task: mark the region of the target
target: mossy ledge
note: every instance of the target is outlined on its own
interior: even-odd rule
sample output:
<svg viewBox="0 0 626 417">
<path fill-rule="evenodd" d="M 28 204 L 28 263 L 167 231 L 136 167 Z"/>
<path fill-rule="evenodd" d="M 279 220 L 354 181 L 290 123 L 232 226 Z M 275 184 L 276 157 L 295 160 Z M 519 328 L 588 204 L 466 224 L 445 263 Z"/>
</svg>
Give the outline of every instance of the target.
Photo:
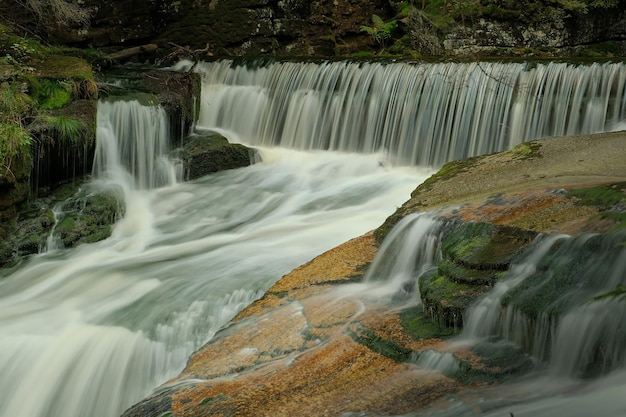
<svg viewBox="0 0 626 417">
<path fill-rule="evenodd" d="M 4 238 L 0 243 L 0 267 L 8 267 L 19 262 L 30 255 L 38 254 L 51 244 L 55 247 L 68 248 L 85 243 L 92 243 L 109 237 L 114 223 L 123 213 L 123 205 L 121 199 L 113 193 L 91 190 L 85 181 L 76 181 L 58 187 L 48 195 L 18 206 L 18 216 L 0 225 Z"/>
</svg>

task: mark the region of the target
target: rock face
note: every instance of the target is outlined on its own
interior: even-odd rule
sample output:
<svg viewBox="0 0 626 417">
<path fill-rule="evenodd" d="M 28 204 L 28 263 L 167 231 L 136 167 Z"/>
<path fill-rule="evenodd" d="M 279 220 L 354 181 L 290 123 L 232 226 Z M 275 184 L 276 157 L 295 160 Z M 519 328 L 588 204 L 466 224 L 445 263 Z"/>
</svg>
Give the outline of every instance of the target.
<svg viewBox="0 0 626 417">
<path fill-rule="evenodd" d="M 201 88 L 200 75 L 193 72 L 180 72 L 161 70 L 148 70 L 141 73 L 136 88 L 142 91 L 145 91 L 155 95 L 158 101 L 165 109 L 170 119 L 170 124 L 173 133 L 184 134 L 191 131 L 199 110 L 199 98 L 201 94 Z M 183 139 L 174 136 L 174 140 Z"/>
<path fill-rule="evenodd" d="M 490 289 L 529 246 L 538 233 L 599 233 L 575 254 L 558 247 L 529 279 L 530 284 L 510 293 L 503 303 L 516 305 L 528 315 L 530 327 L 536 314 L 535 297 L 553 304 L 558 315 L 558 296 L 565 292 L 548 285 L 533 285 L 554 276 L 562 289 L 571 284 L 571 276 L 586 270 L 585 262 L 565 262 L 567 269 L 557 267 L 564 253 L 579 259 L 592 259 L 591 252 L 601 250 L 614 259 L 623 249 L 626 220 L 626 135 L 622 132 L 571 138 L 555 138 L 524 144 L 510 151 L 448 164 L 414 191 L 413 196 L 376 230 L 327 252 L 283 277 L 260 299 L 242 312 L 210 342 L 193 354 L 182 373 L 164 385 L 158 393 L 126 411 L 124 417 L 232 415 L 278 416 L 283 415 L 399 415 L 423 410 L 444 395 L 495 383 L 531 368 L 531 358 L 519 347 L 486 341 L 469 348 L 452 347 L 446 340 L 464 325 L 467 307 Z M 418 277 L 422 304 L 407 308 L 359 293 L 357 283 L 377 252 L 377 246 L 393 226 L 410 213 L 436 210 L 439 217 L 441 258 L 434 269 Z M 601 297 L 624 296 L 622 287 Z M 436 361 L 439 372 L 424 371 Z M 533 350 L 528 339 L 519 344 Z M 407 287 L 414 297 L 419 293 Z"/>
<path fill-rule="evenodd" d="M 318 1 L 290 0 L 286 1 L 268 0 L 185 0 L 174 2 L 159 0 L 139 3 L 114 0 L 99 1 L 87 0 L 84 5 L 95 11 L 90 28 L 72 28 L 55 31 L 54 38 L 58 42 L 102 47 L 132 45 L 138 45 L 152 41 L 167 48 L 168 42 L 196 49 L 202 49 L 209 45 L 211 53 L 226 55 L 240 55 L 255 56 L 263 54 L 302 56 L 335 56 L 337 44 L 336 37 L 349 38 L 358 35 L 360 26 L 369 22 L 372 14 L 376 13 L 388 18 L 395 14 L 388 2 L 381 0 L 371 2 L 351 1 Z M 357 36 L 363 39 L 363 45 L 371 41 L 364 36 Z"/>
<path fill-rule="evenodd" d="M 595 49 L 591 47 L 586 54 L 610 52 L 618 57 L 626 53 L 626 9 L 608 11 L 602 10 L 590 14 L 580 15 L 569 15 L 562 13 L 555 13 L 544 20 L 528 25 L 509 20 L 489 19 L 482 18 L 460 25 L 445 35 L 441 45 L 444 53 L 456 56 L 489 55 L 500 55 L 505 56 L 525 54 L 561 56 L 578 56 L 591 45 L 598 44 Z"/>
<path fill-rule="evenodd" d="M 385 21 L 396 18 L 401 26 L 393 35 L 392 42 L 399 42 L 394 51 L 404 50 L 410 44 L 415 53 L 424 56 L 474 56 L 478 55 L 515 56 L 594 56 L 620 56 L 626 51 L 626 10 L 624 1 L 609 9 L 595 7 L 588 11 L 567 11 L 549 2 L 524 2 L 503 4 L 497 1 L 470 5 L 467 11 L 456 10 L 453 4 L 426 13 L 419 3 L 377 0 L 365 2 L 354 0 L 326 1 L 282 0 L 185 0 L 174 2 L 159 0 L 139 3 L 114 0 L 100 1 L 86 0 L 84 5 L 94 10 L 90 28 L 74 28 L 54 30 L 54 40 L 62 43 L 122 48 L 151 42 L 161 46 L 160 56 L 170 51 L 173 44 L 186 47 L 202 59 L 213 55 L 228 56 L 346 56 L 366 51 L 370 53 L 378 51 L 379 47 L 371 36 L 359 30 L 363 26 L 372 26 L 371 16 L 377 14 Z M 433 14 L 446 22 L 433 23 Z"/>
</svg>

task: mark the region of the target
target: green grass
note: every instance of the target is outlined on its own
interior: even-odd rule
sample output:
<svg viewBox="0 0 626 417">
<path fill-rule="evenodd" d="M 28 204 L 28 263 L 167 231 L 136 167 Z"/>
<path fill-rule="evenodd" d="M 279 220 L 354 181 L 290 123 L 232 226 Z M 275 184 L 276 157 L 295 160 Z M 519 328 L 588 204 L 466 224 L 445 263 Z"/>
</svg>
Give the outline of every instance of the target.
<svg viewBox="0 0 626 417">
<path fill-rule="evenodd" d="M 38 121 L 44 124 L 51 133 L 62 142 L 74 144 L 81 144 L 86 142 L 89 138 L 86 126 L 79 120 L 68 117 L 58 116 L 38 116 Z"/>
<path fill-rule="evenodd" d="M 35 94 L 37 100 L 40 104 L 40 109 L 47 110 L 59 109 L 67 105 L 72 100 L 73 84 L 67 81 L 61 80 L 44 79 L 39 82 Z"/>
</svg>

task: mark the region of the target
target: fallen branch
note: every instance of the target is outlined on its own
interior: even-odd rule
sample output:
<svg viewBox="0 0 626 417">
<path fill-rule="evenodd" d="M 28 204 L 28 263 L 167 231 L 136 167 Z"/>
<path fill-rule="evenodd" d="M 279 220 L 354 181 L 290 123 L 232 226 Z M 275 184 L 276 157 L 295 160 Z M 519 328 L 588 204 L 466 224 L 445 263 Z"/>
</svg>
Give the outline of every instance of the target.
<svg viewBox="0 0 626 417">
<path fill-rule="evenodd" d="M 159 47 L 155 44 L 147 44 L 145 45 L 139 46 L 126 49 L 110 54 L 104 57 L 104 60 L 109 61 L 118 61 L 127 59 L 131 57 L 145 53 L 155 52 Z"/>
</svg>

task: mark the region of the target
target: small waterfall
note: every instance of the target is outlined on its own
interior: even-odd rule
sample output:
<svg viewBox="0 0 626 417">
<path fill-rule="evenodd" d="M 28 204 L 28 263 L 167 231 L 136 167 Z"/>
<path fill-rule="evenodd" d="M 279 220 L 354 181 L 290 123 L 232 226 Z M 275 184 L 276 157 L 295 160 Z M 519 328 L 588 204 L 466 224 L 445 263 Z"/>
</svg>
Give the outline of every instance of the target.
<svg viewBox="0 0 626 417">
<path fill-rule="evenodd" d="M 451 375 L 460 370 L 459 361 L 451 352 L 441 352 L 433 350 L 427 350 L 418 353 L 414 353 L 412 360 L 416 365 L 425 370 L 437 371 L 447 375 Z"/>
<path fill-rule="evenodd" d="M 436 64 L 323 62 L 319 63 L 277 62 L 258 67 L 251 67 L 226 60 L 201 64 L 199 70 L 204 76 L 199 126 L 230 131 L 245 143 L 301 149 L 320 149 L 369 153 L 386 151 L 393 163 L 426 166 L 439 166 L 448 161 L 508 149 L 522 142 L 544 137 L 601 132 L 614 129 L 626 120 L 626 68 L 623 63 L 582 65 L 555 63 L 530 65 L 522 63 L 443 63 Z"/>
<path fill-rule="evenodd" d="M 469 309 L 467 321 L 464 324 L 464 336 L 471 338 L 481 338 L 490 336 L 501 330 L 503 321 L 507 321 L 501 315 L 502 305 L 502 298 L 507 292 L 521 283 L 528 277 L 536 271 L 539 262 L 561 236 L 549 236 L 538 238 L 534 244 L 534 248 L 528 253 L 526 257 L 511 266 L 505 278 L 498 282 L 490 292 Z M 513 326 L 517 332 L 520 326 Z"/>
<path fill-rule="evenodd" d="M 523 346 L 531 354 L 541 360 L 546 360 L 553 374 L 563 376 L 578 376 L 602 373 L 626 366 L 626 249 L 623 245 L 624 233 L 613 233 L 606 235 L 584 235 L 573 238 L 564 236 L 544 237 L 536 242 L 526 257 L 512 267 L 504 279 L 497 284 L 490 293 L 472 307 L 463 334 L 464 339 L 474 340 L 491 336 L 499 336 Z"/>
<path fill-rule="evenodd" d="M 167 154 L 171 146 L 169 122 L 166 111 L 159 105 L 145 105 L 136 100 L 102 100 L 98 103 L 97 124 L 97 141 L 93 172 L 96 178 L 108 177 L 116 182 L 130 182 L 135 189 L 150 189 L 174 183 L 182 177 L 182 167 L 169 159 Z"/>
<path fill-rule="evenodd" d="M 435 266 L 440 257 L 440 250 L 439 246 L 440 234 L 443 222 L 436 219 L 437 211 L 427 213 L 417 213 L 406 216 L 396 225 L 385 239 L 372 264 L 366 273 L 364 279 L 365 283 L 382 283 L 386 289 L 386 293 L 392 294 L 394 300 L 406 300 L 410 294 L 412 298 L 419 299 L 419 293 L 418 280 L 421 275 Z M 380 294 L 380 288 L 376 291 Z"/>
<path fill-rule="evenodd" d="M 551 345 L 550 365 L 553 373 L 559 375 L 582 375 L 604 373 L 626 366 L 626 249 L 624 245 L 626 234 L 615 233 L 604 236 L 593 236 L 588 239 L 572 239 L 558 254 L 570 268 L 570 280 L 568 288 L 552 300 L 547 312 L 561 312 Z M 554 278 L 560 278 L 557 270 Z"/>
</svg>

